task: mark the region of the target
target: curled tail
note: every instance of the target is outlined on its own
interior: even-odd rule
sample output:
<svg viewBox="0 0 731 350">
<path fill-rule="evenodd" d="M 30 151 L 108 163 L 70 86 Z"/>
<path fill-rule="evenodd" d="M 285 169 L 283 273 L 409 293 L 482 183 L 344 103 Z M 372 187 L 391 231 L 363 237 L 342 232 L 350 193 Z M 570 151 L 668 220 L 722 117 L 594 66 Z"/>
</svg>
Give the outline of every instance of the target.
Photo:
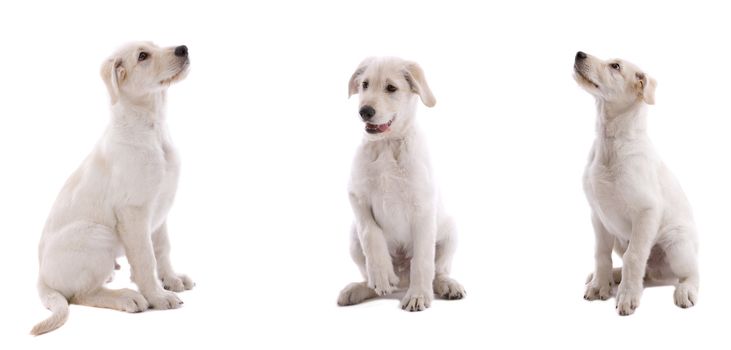
<svg viewBox="0 0 731 350">
<path fill-rule="evenodd" d="M 54 330 L 62 326 L 68 318 L 69 308 L 68 300 L 61 293 L 46 286 L 43 282 L 39 282 L 38 288 L 41 300 L 45 307 L 49 309 L 52 313 L 50 317 L 34 326 L 30 333 L 37 336 Z"/>
</svg>

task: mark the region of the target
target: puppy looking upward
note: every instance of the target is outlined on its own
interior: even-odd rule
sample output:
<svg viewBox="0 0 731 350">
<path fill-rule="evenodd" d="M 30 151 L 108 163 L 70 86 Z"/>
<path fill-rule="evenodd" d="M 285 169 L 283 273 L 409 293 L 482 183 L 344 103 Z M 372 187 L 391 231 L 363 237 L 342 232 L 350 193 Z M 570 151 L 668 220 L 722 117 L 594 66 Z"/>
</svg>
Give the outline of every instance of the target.
<svg viewBox="0 0 731 350">
<path fill-rule="evenodd" d="M 353 74 L 349 83 L 349 95 L 360 94 L 359 114 L 364 124 L 364 138 L 355 156 L 349 188 L 349 196 L 355 219 L 351 234 L 351 255 L 366 281 L 348 285 L 340 292 L 338 305 L 352 305 L 377 296 L 389 294 L 400 287 L 408 287 L 400 306 L 407 311 L 420 311 L 429 307 L 434 294 L 447 299 L 461 299 L 465 294 L 463 287 L 449 276 L 453 256 L 456 246 L 456 230 L 453 222 L 444 211 L 434 184 L 425 143 L 415 124 L 416 105 L 419 98 L 426 106 L 431 107 L 436 103 L 422 70 L 416 63 L 396 58 L 370 58 L 362 62 Z"/>
<path fill-rule="evenodd" d="M 574 77 L 581 87 L 595 97 L 597 106 L 596 137 L 584 175 L 584 187 L 591 209 L 596 240 L 595 251 L 595 270 L 587 284 L 584 298 L 588 300 L 608 299 L 614 283 L 619 283 L 616 299 L 617 312 L 621 315 L 631 315 L 638 306 L 643 289 L 643 280 L 675 284 L 674 300 L 676 305 L 683 308 L 692 307 L 697 299 L 699 280 L 697 258 L 698 242 L 690 206 L 680 186 L 656 153 L 646 133 L 646 118 L 647 106 L 654 103 L 655 81 L 633 64 L 617 59 L 605 61 L 578 51 L 574 64 Z M 623 259 L 623 268 L 613 270 L 612 249 Z"/>
<path fill-rule="evenodd" d="M 40 242 L 38 291 L 44 305 L 53 312 L 52 316 L 34 327 L 30 333 L 37 335 L 51 331 L 63 325 L 68 317 L 69 303 L 134 312 L 144 311 L 148 308 L 165 309 L 178 308 L 182 303 L 175 293 L 192 288 L 194 283 L 186 276 L 174 273 L 169 257 L 170 248 L 166 226 L 166 219 L 176 191 L 179 171 L 179 160 L 169 135 L 165 119 L 165 99 L 168 86 L 186 77 L 189 65 L 187 46 L 161 48 L 145 41 L 124 46 L 102 65 L 101 74 L 111 97 L 112 118 L 107 130 L 91 153 L 67 181 L 57 198 L 46 223 Z M 131 266 L 131 278 L 139 288 L 139 292 L 129 289 L 113 290 L 103 287 L 115 268 L 115 258 L 125 254 Z"/>
</svg>

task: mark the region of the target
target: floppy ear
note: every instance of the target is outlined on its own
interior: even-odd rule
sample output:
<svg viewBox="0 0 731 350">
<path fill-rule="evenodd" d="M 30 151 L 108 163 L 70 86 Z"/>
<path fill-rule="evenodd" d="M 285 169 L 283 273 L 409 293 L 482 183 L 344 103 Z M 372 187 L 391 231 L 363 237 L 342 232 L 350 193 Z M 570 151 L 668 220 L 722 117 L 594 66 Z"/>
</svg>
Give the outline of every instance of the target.
<svg viewBox="0 0 731 350">
<path fill-rule="evenodd" d="M 352 75 L 349 82 L 349 88 L 348 97 L 350 97 L 354 94 L 358 93 L 358 78 L 367 68 L 369 64 L 372 60 L 372 58 L 367 58 L 361 62 L 358 67 Z"/>
<path fill-rule="evenodd" d="M 653 105 L 655 102 L 655 90 L 657 83 L 655 79 L 649 76 L 644 73 L 637 73 L 636 76 L 638 80 L 638 91 L 640 95 L 643 99 L 646 104 Z"/>
<path fill-rule="evenodd" d="M 429 107 L 432 107 L 437 103 L 427 83 L 422 69 L 416 62 L 407 62 L 404 75 L 411 88 L 411 91 L 419 95 L 424 104 Z"/>
<path fill-rule="evenodd" d="M 110 95 L 111 103 L 114 104 L 118 101 L 119 95 L 119 85 L 126 77 L 126 71 L 122 64 L 122 60 L 118 58 L 111 58 L 103 62 L 100 73 Z"/>
</svg>

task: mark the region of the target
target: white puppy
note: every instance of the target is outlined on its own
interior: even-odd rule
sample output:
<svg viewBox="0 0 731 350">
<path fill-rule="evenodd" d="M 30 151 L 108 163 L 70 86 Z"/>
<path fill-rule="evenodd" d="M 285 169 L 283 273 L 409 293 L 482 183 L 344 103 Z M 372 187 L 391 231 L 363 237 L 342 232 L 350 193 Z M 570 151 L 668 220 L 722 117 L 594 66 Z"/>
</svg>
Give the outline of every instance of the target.
<svg viewBox="0 0 731 350">
<path fill-rule="evenodd" d="M 105 133 L 92 152 L 66 182 L 53 207 L 45 226 L 39 246 L 40 269 L 38 287 L 41 301 L 54 315 L 32 328 L 31 334 L 38 335 L 54 330 L 65 323 L 70 303 L 134 312 L 144 311 L 149 307 L 157 309 L 177 308 L 182 303 L 175 293 L 192 288 L 194 284 L 187 276 L 175 274 L 169 259 L 170 249 L 166 227 L 166 218 L 176 191 L 179 168 L 179 160 L 168 133 L 165 118 L 166 89 L 172 83 L 185 78 L 189 64 L 188 51 L 185 46 L 160 48 L 150 43 L 134 43 L 121 49 L 103 64 L 101 74 L 111 96 L 112 119 Z M 125 254 L 131 266 L 131 278 L 139 288 L 139 292 L 130 289 L 112 290 L 103 287 L 115 268 L 115 258 Z"/>
<path fill-rule="evenodd" d="M 463 287 L 449 276 L 453 256 L 456 246 L 456 231 L 453 221 L 445 214 L 434 184 L 425 143 L 415 124 L 415 111 L 418 97 L 429 108 L 437 103 L 428 86 L 421 68 L 415 63 L 395 58 L 371 58 L 363 61 L 352 76 L 349 83 L 349 95 L 360 94 L 360 115 L 366 127 L 364 139 L 355 156 L 349 188 L 349 197 L 355 217 L 352 233 L 351 254 L 366 281 L 347 285 L 340 294 L 338 304 L 342 306 L 356 304 L 370 298 L 391 293 L 398 288 L 408 286 L 406 294 L 401 303 L 403 310 L 420 311 L 430 306 L 434 294 L 449 299 L 461 299 L 465 294 Z"/>
<path fill-rule="evenodd" d="M 676 284 L 674 295 L 675 304 L 683 308 L 691 307 L 696 303 L 699 283 L 697 256 L 697 237 L 690 206 L 679 184 L 655 152 L 646 133 L 646 112 L 648 104 L 654 104 L 655 81 L 631 63 L 616 59 L 604 61 L 579 51 L 575 56 L 574 76 L 579 85 L 596 98 L 597 109 L 596 138 L 584 176 L 584 187 L 592 212 L 592 220 L 596 237 L 595 258 L 595 270 L 588 281 L 584 298 L 590 300 L 609 298 L 613 283 L 619 283 L 616 307 L 619 315 L 630 315 L 638 307 L 644 281 Z M 613 248 L 623 259 L 623 268 L 613 270 L 611 253 Z"/>
</svg>

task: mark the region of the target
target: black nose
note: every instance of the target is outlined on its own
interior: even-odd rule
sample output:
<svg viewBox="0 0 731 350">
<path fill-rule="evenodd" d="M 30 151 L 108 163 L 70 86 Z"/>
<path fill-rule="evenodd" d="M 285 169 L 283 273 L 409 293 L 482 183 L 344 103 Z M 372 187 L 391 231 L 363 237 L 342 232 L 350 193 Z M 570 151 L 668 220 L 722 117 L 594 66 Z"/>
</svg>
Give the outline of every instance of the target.
<svg viewBox="0 0 731 350">
<path fill-rule="evenodd" d="M 176 47 L 174 52 L 175 56 L 182 57 L 186 57 L 188 54 L 188 50 L 187 46 L 183 45 Z"/>
<path fill-rule="evenodd" d="M 367 121 L 371 119 L 375 114 L 376 113 L 375 109 L 370 106 L 366 105 L 361 108 L 359 112 L 361 117 L 363 121 Z"/>
<path fill-rule="evenodd" d="M 587 56 L 584 52 L 580 51 L 579 51 L 576 53 L 575 60 L 582 60 L 587 58 Z"/>
</svg>

